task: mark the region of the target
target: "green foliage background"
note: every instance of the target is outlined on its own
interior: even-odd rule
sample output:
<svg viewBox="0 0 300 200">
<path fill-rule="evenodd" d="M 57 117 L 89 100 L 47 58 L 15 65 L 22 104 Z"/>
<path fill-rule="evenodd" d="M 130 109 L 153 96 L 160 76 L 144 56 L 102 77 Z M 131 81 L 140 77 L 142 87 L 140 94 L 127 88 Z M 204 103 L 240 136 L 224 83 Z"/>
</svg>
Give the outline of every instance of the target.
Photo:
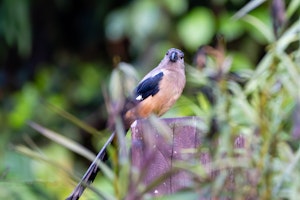
<svg viewBox="0 0 300 200">
<path fill-rule="evenodd" d="M 155 66 L 170 47 L 180 48 L 184 51 L 187 65 L 187 85 L 183 96 L 172 110 L 163 117 L 170 117 L 194 115 L 201 117 L 206 123 L 204 130 L 208 133 L 212 117 L 217 117 L 219 129 L 214 135 L 222 144 L 214 150 L 210 149 L 211 139 L 198 151 L 212 151 L 214 161 L 226 165 L 222 155 L 227 154 L 236 173 L 236 181 L 242 186 L 231 198 L 240 199 L 247 195 L 255 194 L 258 199 L 297 199 L 300 191 L 299 104 L 300 57 L 299 44 L 300 23 L 299 18 L 300 2 L 296 0 L 286 1 L 286 22 L 276 38 L 272 25 L 273 19 L 270 9 L 272 1 L 263 1 L 253 0 L 249 6 L 248 1 L 222 0 L 204 1 L 188 0 L 76 1 L 66 0 L 46 1 L 12 0 L 2 0 L 0 4 L 0 72 L 0 199 L 63 199 L 70 193 L 74 186 L 76 178 L 80 178 L 94 152 L 98 151 L 105 140 L 107 113 L 104 94 L 105 88 L 109 88 L 112 96 L 118 98 L 120 94 L 117 82 L 119 69 L 131 78 L 124 83 L 131 89 L 142 75 Z M 82 199 L 123 199 L 126 195 L 127 187 L 124 187 L 130 166 L 128 160 L 119 164 L 124 168 L 119 172 L 109 171 L 95 182 L 94 187 L 98 192 L 87 190 Z M 217 35 L 223 35 L 226 42 L 226 61 L 228 65 L 222 72 L 219 80 L 212 81 L 209 77 L 220 72 L 215 59 L 208 59 L 206 68 L 201 70 L 195 68 L 193 58 L 199 46 L 213 44 Z M 222 177 L 226 177 L 226 173 L 214 182 L 196 183 L 189 192 L 177 194 L 169 199 L 195 198 L 195 194 L 204 193 L 199 188 L 208 189 L 210 196 L 222 197 Z M 234 138 L 239 135 L 245 137 L 247 142 L 246 149 L 237 151 L 233 148 Z M 242 86 L 231 80 L 226 78 L 231 71 L 248 81 Z M 252 189 L 244 182 L 245 171 L 252 174 L 256 183 Z M 209 87 L 216 100 L 213 104 L 200 90 L 204 86 Z M 199 178 L 199 166 L 182 166 Z M 240 163 L 234 156 L 237 152 L 244 157 L 244 163 Z M 31 128 L 28 124 L 29 120 L 44 126 Z M 112 78 L 113 84 L 108 82 L 113 70 Z M 131 64 L 119 64 L 120 60 Z"/>
</svg>

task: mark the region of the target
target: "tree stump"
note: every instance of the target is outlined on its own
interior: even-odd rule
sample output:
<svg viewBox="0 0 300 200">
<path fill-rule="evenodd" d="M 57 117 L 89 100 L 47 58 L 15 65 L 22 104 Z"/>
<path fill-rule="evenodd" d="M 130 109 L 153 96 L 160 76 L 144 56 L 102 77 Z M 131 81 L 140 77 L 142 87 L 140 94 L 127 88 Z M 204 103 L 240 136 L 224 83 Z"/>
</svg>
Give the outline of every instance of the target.
<svg viewBox="0 0 300 200">
<path fill-rule="evenodd" d="M 183 161 L 190 162 L 194 156 L 193 149 L 198 148 L 201 143 L 201 138 L 203 137 L 203 133 L 197 128 L 197 124 L 202 123 L 200 119 L 196 117 L 184 117 L 180 118 L 161 119 L 170 129 L 170 133 L 162 134 L 151 125 L 148 120 L 139 120 L 131 127 L 132 135 L 132 142 L 131 153 L 133 166 L 143 173 L 142 181 L 146 185 L 148 185 L 161 176 L 168 174 L 167 178 L 151 190 L 151 195 L 158 196 L 172 193 L 189 186 L 192 182 L 192 178 L 189 173 L 182 171 L 170 174 L 174 169 L 173 165 L 175 161 Z M 207 161 L 207 157 L 204 156 L 199 159 L 202 163 Z M 187 153 L 183 151 L 189 151 Z"/>
</svg>

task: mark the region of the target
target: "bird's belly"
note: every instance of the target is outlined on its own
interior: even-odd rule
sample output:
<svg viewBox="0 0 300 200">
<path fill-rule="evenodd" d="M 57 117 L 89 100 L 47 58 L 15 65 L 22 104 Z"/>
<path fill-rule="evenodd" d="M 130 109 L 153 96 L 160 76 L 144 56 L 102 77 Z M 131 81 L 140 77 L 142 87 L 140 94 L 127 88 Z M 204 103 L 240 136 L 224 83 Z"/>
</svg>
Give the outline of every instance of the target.
<svg viewBox="0 0 300 200">
<path fill-rule="evenodd" d="M 170 92 L 169 90 L 169 95 L 162 98 L 160 106 L 156 107 L 153 112 L 154 113 L 159 116 L 163 115 L 166 112 L 173 106 L 179 97 L 181 93 L 181 92 L 176 91 Z"/>
<path fill-rule="evenodd" d="M 180 96 L 183 90 L 185 83 L 185 79 L 183 74 L 183 76 L 178 76 L 178 74 L 174 73 L 175 74 L 170 74 L 167 76 L 168 78 L 163 79 L 160 84 L 159 91 L 155 95 L 147 97 L 147 98 L 140 102 L 139 102 L 137 106 L 127 112 L 125 116 L 131 122 L 138 118 L 146 118 L 152 113 L 158 115 L 156 116 L 160 116 L 167 112 L 175 103 Z M 177 77 L 182 77 L 181 79 Z M 184 74 L 184 70 L 183 73 Z"/>
</svg>

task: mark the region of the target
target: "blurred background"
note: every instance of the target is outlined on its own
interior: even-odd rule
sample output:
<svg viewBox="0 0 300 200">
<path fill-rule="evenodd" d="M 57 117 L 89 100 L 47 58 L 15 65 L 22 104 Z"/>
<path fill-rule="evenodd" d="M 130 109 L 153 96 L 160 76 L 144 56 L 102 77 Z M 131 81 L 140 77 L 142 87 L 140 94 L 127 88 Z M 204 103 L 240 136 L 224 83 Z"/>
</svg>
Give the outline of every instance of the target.
<svg viewBox="0 0 300 200">
<path fill-rule="evenodd" d="M 140 77 L 159 63 L 168 48 L 175 47 L 184 51 L 186 64 L 194 65 L 194 56 L 201 45 L 216 46 L 219 36 L 225 41 L 226 55 L 230 55 L 232 59 L 231 72 L 254 70 L 256 65 L 265 54 L 266 46 L 272 38 L 268 38 L 267 33 L 254 27 L 250 20 L 232 18 L 248 1 L 244 0 L 214 0 L 210 1 L 184 0 L 111 0 L 107 1 L 61 0 L 1 0 L 0 5 L 0 159 L 0 198 L 19 199 L 62 199 L 72 190 L 73 186 L 68 179 L 66 174 L 46 162 L 42 162 L 14 151 L 17 145 L 27 145 L 78 175 L 79 178 L 90 162 L 44 137 L 28 126 L 29 120 L 38 123 L 66 137 L 79 143 L 94 152 L 100 149 L 102 143 L 97 140 L 102 136 L 93 136 L 62 116 L 61 112 L 65 111 L 98 130 L 106 129 L 107 122 L 107 112 L 102 89 L 107 88 L 110 75 L 120 62 L 127 62 L 137 71 Z M 249 12 L 254 19 L 258 18 L 263 25 L 272 29 L 270 2 L 266 2 Z M 178 110 L 174 115 L 195 115 L 191 112 Z M 55 107 L 62 111 L 55 111 Z"/>
</svg>

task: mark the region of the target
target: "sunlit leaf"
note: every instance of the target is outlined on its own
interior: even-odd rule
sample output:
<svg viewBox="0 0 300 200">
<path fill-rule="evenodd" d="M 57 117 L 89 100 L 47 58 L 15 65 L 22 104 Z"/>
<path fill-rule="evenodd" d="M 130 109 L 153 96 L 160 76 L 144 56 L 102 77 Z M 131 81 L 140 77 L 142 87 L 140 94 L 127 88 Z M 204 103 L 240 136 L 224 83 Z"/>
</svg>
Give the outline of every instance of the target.
<svg viewBox="0 0 300 200">
<path fill-rule="evenodd" d="M 178 33 L 181 40 L 187 48 L 193 51 L 194 51 L 200 46 L 209 43 L 213 36 L 215 29 L 215 18 L 209 10 L 205 8 L 201 7 L 196 7 L 198 8 L 195 8 L 182 19 L 179 23 L 177 27 Z"/>
<path fill-rule="evenodd" d="M 15 105 L 13 109 L 10 113 L 8 117 L 9 124 L 13 127 L 15 128 L 19 128 L 25 125 L 26 121 L 30 119 L 32 116 L 34 112 L 35 107 L 38 105 L 39 98 L 38 96 L 38 92 L 34 85 L 30 84 L 28 84 L 24 86 L 24 87 L 15 97 Z"/>
<path fill-rule="evenodd" d="M 197 98 L 200 106 L 204 112 L 209 112 L 210 108 L 211 110 L 211 105 L 207 98 L 205 98 L 205 97 L 202 93 L 198 95 Z"/>
<path fill-rule="evenodd" d="M 183 14 L 183 13 L 187 11 L 188 7 L 188 1 L 184 0 L 177 0 L 175 4 L 173 0 L 159 0 L 159 2 L 163 4 L 172 14 L 177 15 Z"/>
<path fill-rule="evenodd" d="M 222 14 L 219 19 L 220 20 L 219 25 L 219 30 L 218 32 L 224 36 L 227 42 L 231 41 L 238 38 L 239 37 L 245 32 L 242 21 L 240 20 L 235 20 L 233 19 L 231 14 L 227 13 L 222 13 Z"/>
</svg>

